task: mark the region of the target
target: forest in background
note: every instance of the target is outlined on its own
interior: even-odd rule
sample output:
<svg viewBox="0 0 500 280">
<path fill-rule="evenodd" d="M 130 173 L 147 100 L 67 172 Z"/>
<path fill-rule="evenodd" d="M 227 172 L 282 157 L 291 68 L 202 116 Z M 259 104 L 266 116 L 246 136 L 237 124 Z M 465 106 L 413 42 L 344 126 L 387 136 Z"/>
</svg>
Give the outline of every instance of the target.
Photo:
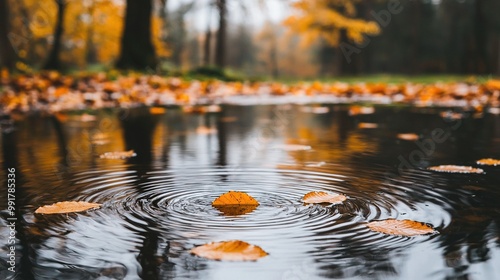
<svg viewBox="0 0 500 280">
<path fill-rule="evenodd" d="M 261 0 L 215 0 L 209 3 L 193 0 L 88 0 L 80 1 L 64 0 L 46 1 L 24 0 L 0 0 L 0 63 L 2 67 L 23 73 L 31 73 L 43 69 L 70 70 L 91 70 L 132 69 L 165 73 L 179 73 L 183 71 L 199 71 L 203 73 L 228 68 L 250 77 L 299 78 L 310 78 L 387 73 L 416 75 L 427 74 L 500 75 L 500 20 L 496 14 L 500 9 L 500 0 L 445 0 L 437 1 L 415 0 L 283 0 L 284 5 L 290 5 L 290 13 L 281 21 L 264 20 L 260 25 L 249 24 L 250 10 L 258 10 L 265 15 L 275 12 Z M 201 10 L 217 18 L 216 22 L 207 19 L 207 26 L 201 31 L 188 16 Z"/>
</svg>

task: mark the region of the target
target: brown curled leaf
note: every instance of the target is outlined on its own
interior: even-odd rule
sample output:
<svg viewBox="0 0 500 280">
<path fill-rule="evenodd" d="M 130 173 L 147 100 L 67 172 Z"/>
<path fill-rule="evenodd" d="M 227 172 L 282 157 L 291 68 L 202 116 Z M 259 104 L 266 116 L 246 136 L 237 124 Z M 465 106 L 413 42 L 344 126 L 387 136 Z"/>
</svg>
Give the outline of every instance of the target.
<svg viewBox="0 0 500 280">
<path fill-rule="evenodd" d="M 259 259 L 268 255 L 268 253 L 258 246 L 250 244 L 246 242 L 238 240 L 230 240 L 232 241 L 218 242 L 214 242 L 193 248 L 190 252 L 195 255 L 205 258 L 213 260 L 234 261 L 254 261 Z"/>
<path fill-rule="evenodd" d="M 434 229 L 424 223 L 410 220 L 406 220 L 386 219 L 388 220 L 375 221 L 368 223 L 367 226 L 370 230 L 382 233 L 391 235 L 410 236 L 422 235 L 436 233 Z"/>
<path fill-rule="evenodd" d="M 321 191 L 313 191 L 315 192 L 310 192 L 305 195 L 304 195 L 303 199 L 302 199 L 304 203 L 330 203 L 337 204 L 341 203 L 347 199 L 347 197 L 341 194 L 333 193 L 329 193 Z"/>
<path fill-rule="evenodd" d="M 67 201 L 63 202 L 58 202 L 54 204 L 40 207 L 34 213 L 43 214 L 50 214 L 69 213 L 87 211 L 85 210 L 100 208 L 101 204 L 85 202 L 73 201 Z"/>
</svg>

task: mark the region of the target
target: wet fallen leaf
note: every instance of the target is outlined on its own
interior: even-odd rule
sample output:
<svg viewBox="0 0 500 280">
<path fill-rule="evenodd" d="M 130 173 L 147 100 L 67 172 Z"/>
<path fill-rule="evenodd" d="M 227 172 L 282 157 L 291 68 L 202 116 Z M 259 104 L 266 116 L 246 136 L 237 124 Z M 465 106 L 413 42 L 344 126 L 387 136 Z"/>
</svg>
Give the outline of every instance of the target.
<svg viewBox="0 0 500 280">
<path fill-rule="evenodd" d="M 409 141 L 415 141 L 419 139 L 419 136 L 417 134 L 409 133 L 404 133 L 402 134 L 398 134 L 397 137 L 399 139 Z"/>
<path fill-rule="evenodd" d="M 302 151 L 311 150 L 311 146 L 303 145 L 293 144 L 290 144 L 286 145 L 281 145 L 278 147 L 286 151 Z"/>
<path fill-rule="evenodd" d="M 100 154 L 100 158 L 107 159 L 125 159 L 133 157 L 135 157 L 137 154 L 132 150 L 128 151 L 120 152 L 107 152 L 101 155 Z"/>
<path fill-rule="evenodd" d="M 149 109 L 150 113 L 150 114 L 155 115 L 160 115 L 165 114 L 166 110 L 165 108 L 161 107 L 152 107 Z"/>
<path fill-rule="evenodd" d="M 440 165 L 442 166 L 437 166 L 429 167 L 428 169 L 432 171 L 450 173 L 465 173 L 463 174 L 475 173 L 479 174 L 484 173 L 484 170 L 483 170 L 479 168 L 475 168 L 468 166 L 447 165 Z"/>
<path fill-rule="evenodd" d="M 258 201 L 254 199 L 254 198 L 246 193 L 242 192 L 234 191 L 230 191 L 228 192 L 223 194 L 217 198 L 212 202 L 212 206 L 234 206 L 249 205 L 253 205 L 257 206 L 259 205 Z"/>
<path fill-rule="evenodd" d="M 215 206 L 212 207 L 216 208 L 219 211 L 225 216 L 236 216 L 248 214 L 252 212 L 256 209 L 258 205 L 219 205 Z"/>
<path fill-rule="evenodd" d="M 333 193 L 329 193 L 321 191 L 313 191 L 315 192 L 310 192 L 305 195 L 304 195 L 303 199 L 302 199 L 304 203 L 329 203 L 338 204 L 346 200 L 348 198 L 347 197 L 341 194 Z"/>
<path fill-rule="evenodd" d="M 378 124 L 374 123 L 359 123 L 358 126 L 358 128 L 367 129 L 373 129 L 378 128 Z"/>
<path fill-rule="evenodd" d="M 85 202 L 71 201 L 64 202 L 58 202 L 54 204 L 40 207 L 34 213 L 43 214 L 50 214 L 69 213 L 87 211 L 85 210 L 100 208 L 101 204 Z"/>
<path fill-rule="evenodd" d="M 404 220 L 389 219 L 385 220 L 379 221 L 374 221 L 367 224 L 367 226 L 370 230 L 382 233 L 391 235 L 410 236 L 430 234 L 436 232 L 433 228 L 423 223 L 415 221 L 409 220 Z"/>
<path fill-rule="evenodd" d="M 482 159 L 477 161 L 477 164 L 481 165 L 496 166 L 500 165 L 500 160 L 496 159 L 488 158 L 486 159 Z"/>
<path fill-rule="evenodd" d="M 230 240 L 232 241 L 218 242 L 214 242 L 193 248 L 190 252 L 195 255 L 205 258 L 213 260 L 236 261 L 254 261 L 259 259 L 268 255 L 268 253 L 258 246 L 250 244 L 246 242 L 237 240 Z"/>
</svg>

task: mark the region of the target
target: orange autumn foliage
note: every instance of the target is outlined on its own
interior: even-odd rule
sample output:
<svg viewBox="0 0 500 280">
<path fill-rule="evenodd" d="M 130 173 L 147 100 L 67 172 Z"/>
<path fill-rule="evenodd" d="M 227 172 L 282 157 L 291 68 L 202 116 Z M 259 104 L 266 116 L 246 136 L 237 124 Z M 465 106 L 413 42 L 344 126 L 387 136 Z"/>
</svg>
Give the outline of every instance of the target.
<svg viewBox="0 0 500 280">
<path fill-rule="evenodd" d="M 86 210 L 99 208 L 102 204 L 84 202 L 72 201 L 68 201 L 64 202 L 58 202 L 54 204 L 40 207 L 34 213 L 41 214 L 50 214 L 69 213 L 86 211 Z"/>
<path fill-rule="evenodd" d="M 431 227 L 423 223 L 415 221 L 409 220 L 404 220 L 389 219 L 385 220 L 379 221 L 374 221 L 367 224 L 367 226 L 370 230 L 382 233 L 391 235 L 410 236 L 423 235 L 427 234 L 436 233 L 436 231 Z"/>
<path fill-rule="evenodd" d="M 246 242 L 237 240 L 231 240 L 233 241 L 219 242 L 214 242 L 193 248 L 191 251 L 192 254 L 205 258 L 214 260 L 233 261 L 254 261 L 259 259 L 268 255 L 268 253 L 258 246 L 250 244 Z"/>
</svg>

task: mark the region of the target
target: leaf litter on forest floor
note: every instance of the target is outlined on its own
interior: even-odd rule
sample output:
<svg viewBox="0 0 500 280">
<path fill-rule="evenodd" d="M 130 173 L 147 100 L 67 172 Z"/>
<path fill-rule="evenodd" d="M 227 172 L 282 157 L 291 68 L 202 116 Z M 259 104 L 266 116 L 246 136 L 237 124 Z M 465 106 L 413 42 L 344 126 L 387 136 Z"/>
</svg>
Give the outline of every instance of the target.
<svg viewBox="0 0 500 280">
<path fill-rule="evenodd" d="M 347 197 L 341 194 L 333 193 L 329 193 L 321 191 L 314 191 L 306 194 L 301 200 L 305 203 L 315 204 L 326 203 L 339 204 L 346 200 L 348 198 Z"/>
<path fill-rule="evenodd" d="M 92 209 L 98 209 L 102 204 L 77 201 L 66 201 L 64 202 L 58 202 L 51 205 L 46 205 L 38 208 L 34 213 L 41 214 L 52 214 L 67 213 L 80 212 Z"/>
<path fill-rule="evenodd" d="M 439 166 L 433 166 L 428 168 L 429 170 L 437 172 L 452 173 L 471 174 L 475 173 L 476 174 L 480 174 L 484 173 L 484 169 L 476 168 L 468 166 L 447 165 L 441 165 Z"/>
<path fill-rule="evenodd" d="M 391 235 L 407 236 L 407 237 L 419 235 L 424 235 L 428 234 L 437 233 L 432 227 L 424 223 L 416 221 L 410 220 L 406 220 L 386 219 L 388 220 L 375 221 L 367 223 L 368 228 L 373 231 Z"/>
<path fill-rule="evenodd" d="M 193 248 L 190 252 L 195 255 L 208 259 L 214 260 L 231 261 L 255 261 L 259 259 L 268 255 L 261 247 L 254 245 L 248 243 L 243 241 L 237 240 L 230 240 L 232 241 L 218 242 L 213 242 Z"/>
</svg>

